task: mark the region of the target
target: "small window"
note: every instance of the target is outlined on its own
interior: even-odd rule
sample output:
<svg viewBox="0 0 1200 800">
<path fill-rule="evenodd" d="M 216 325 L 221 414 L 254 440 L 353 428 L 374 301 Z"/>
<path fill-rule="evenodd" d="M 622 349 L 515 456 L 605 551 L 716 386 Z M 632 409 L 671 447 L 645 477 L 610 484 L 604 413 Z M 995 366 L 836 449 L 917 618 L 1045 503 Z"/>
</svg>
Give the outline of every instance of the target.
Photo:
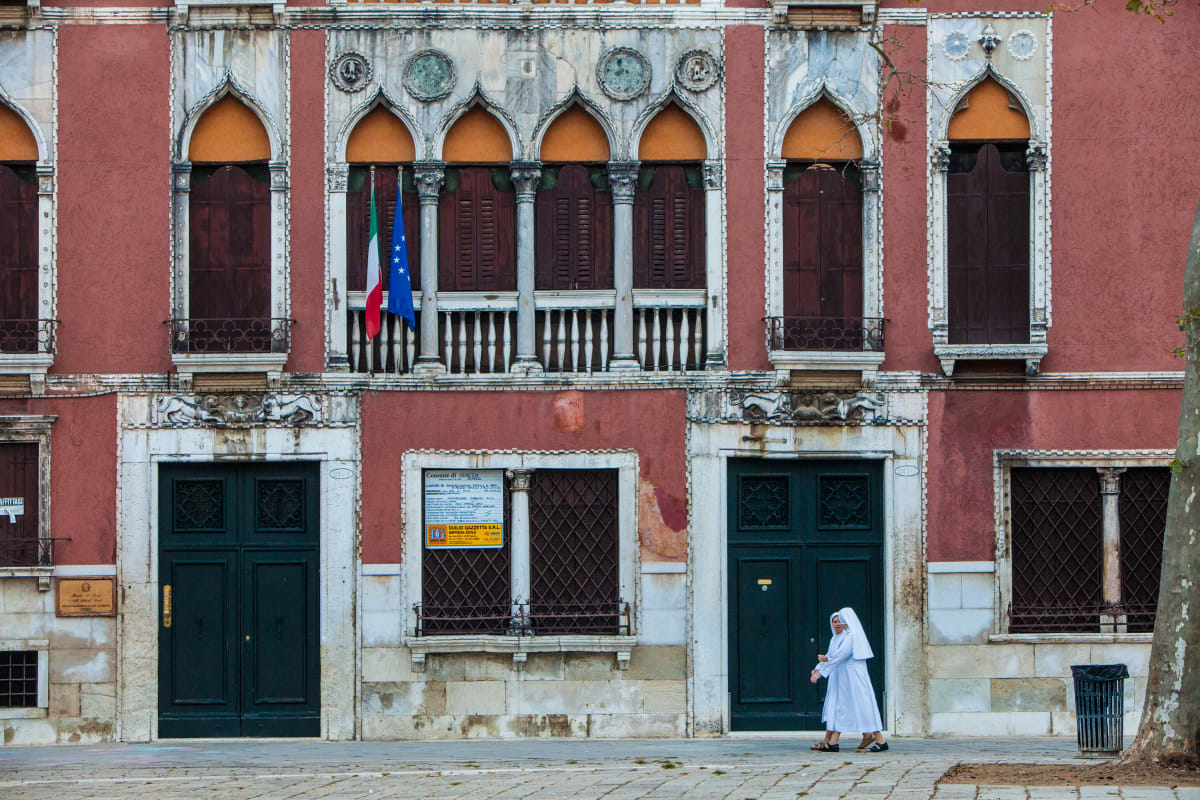
<svg viewBox="0 0 1200 800">
<path fill-rule="evenodd" d="M 33 708 L 38 707 L 39 684 L 38 677 L 38 651 L 0 651 L 0 707 Z"/>
<path fill-rule="evenodd" d="M 32 442 L 0 442 L 0 566 L 21 567 L 47 566 L 51 564 L 49 541 L 42 536 L 40 526 L 39 471 L 39 444 Z"/>
<path fill-rule="evenodd" d="M 1009 610 L 1009 633 L 1104 632 L 1152 632 L 1158 597 L 1170 472 L 1165 468 L 1131 468 L 1114 470 L 1114 479 L 1119 481 L 1117 518 L 1107 518 L 1116 529 L 1106 530 L 1100 476 L 1095 468 L 1012 468 L 1011 473 L 1011 604 Z M 1119 572 L 1120 596 L 1105 597 L 1104 539 L 1119 541 L 1119 556 L 1114 566 Z"/>
</svg>

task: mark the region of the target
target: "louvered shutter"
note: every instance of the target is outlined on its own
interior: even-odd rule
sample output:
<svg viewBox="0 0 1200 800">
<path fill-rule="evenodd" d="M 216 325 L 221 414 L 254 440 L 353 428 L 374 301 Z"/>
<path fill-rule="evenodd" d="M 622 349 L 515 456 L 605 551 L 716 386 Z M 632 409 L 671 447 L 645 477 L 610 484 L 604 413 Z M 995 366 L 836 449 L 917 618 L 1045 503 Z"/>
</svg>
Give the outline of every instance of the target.
<svg viewBox="0 0 1200 800">
<path fill-rule="evenodd" d="M 17 167 L 0 164 L 0 320 L 32 320 L 37 318 L 38 260 L 38 213 L 37 182 L 31 167 Z M 18 169 L 26 173 L 19 176 Z"/>
<path fill-rule="evenodd" d="M 495 291 L 516 290 L 515 244 L 515 205 L 512 191 L 498 189 L 493 182 L 490 167 L 463 167 L 458 169 L 460 177 L 456 188 L 442 194 L 439 210 L 439 288 L 444 291 Z"/>
<path fill-rule="evenodd" d="M 536 202 L 536 254 L 535 287 L 546 290 L 605 289 L 613 287 L 611 252 L 612 216 L 611 192 L 593 187 L 588 167 L 581 165 L 568 165 L 557 168 L 557 175 L 553 187 L 539 190 Z"/>
<path fill-rule="evenodd" d="M 806 317 L 830 320 L 840 329 L 845 324 L 840 320 L 856 320 L 862 317 L 862 204 L 861 185 L 852 165 L 827 166 L 821 165 L 805 166 L 798 164 L 789 168 L 785 180 L 783 204 L 784 252 L 784 314 L 788 317 Z"/>
<path fill-rule="evenodd" d="M 1020 157 L 1010 158 L 1007 170 L 996 144 L 982 145 L 975 154 L 965 151 L 955 154 L 947 181 L 947 254 L 949 314 L 949 342 L 969 344 L 1028 342 L 1029 222 L 1029 175 Z"/>
<path fill-rule="evenodd" d="M 643 170 L 653 170 L 653 178 L 646 188 L 639 188 L 635 196 L 634 221 L 634 288 L 657 289 L 705 288 L 705 260 L 704 189 L 699 186 L 688 186 L 686 166 L 667 164 L 644 165 Z"/>
<path fill-rule="evenodd" d="M 193 182 L 190 198 L 189 316 L 194 319 L 264 319 L 270 317 L 270 199 L 265 167 L 257 168 L 261 175 L 253 176 L 247 168 L 235 165 L 217 167 L 207 179 Z"/>
<path fill-rule="evenodd" d="M 24 498 L 24 515 L 14 517 L 15 522 L 9 523 L 5 517 L 0 532 L 0 565 L 21 565 L 30 566 L 38 564 L 39 510 L 39 480 L 38 445 L 33 443 L 2 443 L 0 447 L 0 496 Z"/>
</svg>

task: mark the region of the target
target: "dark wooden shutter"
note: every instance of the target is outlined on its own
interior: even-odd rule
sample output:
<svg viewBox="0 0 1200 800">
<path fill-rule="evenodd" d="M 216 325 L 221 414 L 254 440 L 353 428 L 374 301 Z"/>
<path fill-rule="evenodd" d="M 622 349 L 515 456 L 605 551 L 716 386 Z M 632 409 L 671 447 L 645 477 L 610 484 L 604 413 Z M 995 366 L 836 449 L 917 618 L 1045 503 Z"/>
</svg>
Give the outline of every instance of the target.
<svg viewBox="0 0 1200 800">
<path fill-rule="evenodd" d="M 556 172 L 553 187 L 539 189 L 536 202 L 536 254 L 535 287 L 544 290 L 606 289 L 613 288 L 611 244 L 612 236 L 612 208 L 611 191 L 594 187 L 588 167 L 579 165 L 546 168 Z"/>
<path fill-rule="evenodd" d="M 699 168 L 675 164 L 643 165 L 642 172 L 652 172 L 652 180 L 635 194 L 633 255 L 635 288 L 664 289 L 705 288 L 705 198 L 703 185 L 688 185 L 687 170 Z"/>
<path fill-rule="evenodd" d="M 39 564 L 39 480 L 38 445 L 34 443 L 2 443 L 0 447 L 0 496 L 24 498 L 24 515 L 14 517 L 15 523 L 10 523 L 7 517 L 0 517 L 0 565 L 19 565 L 30 566 Z"/>
<path fill-rule="evenodd" d="M 947 181 L 947 248 L 949 316 L 949 342 L 968 344 L 1029 342 L 1029 207 L 1030 177 L 1021 151 L 1008 148 L 1001 150 L 990 142 L 977 148 L 955 148 Z"/>
<path fill-rule="evenodd" d="M 190 201 L 189 316 L 193 319 L 265 319 L 270 317 L 270 201 L 269 180 L 265 165 L 231 165 L 212 168 L 194 167 Z"/>
<path fill-rule="evenodd" d="M 370 199 L 369 166 L 353 166 L 347 193 L 347 286 L 350 291 L 366 291 L 366 278 L 367 251 L 369 240 L 369 209 Z M 419 199 L 409 166 L 405 166 L 403 178 L 403 212 L 409 259 L 409 276 L 420 276 L 420 220 Z M 377 165 L 375 171 L 375 186 L 380 242 L 386 248 L 391 239 L 395 208 L 397 181 L 397 165 Z M 383 290 L 388 291 L 390 271 L 386 266 L 382 270 Z M 419 289 L 419 277 L 415 277 L 413 289 Z"/>
<path fill-rule="evenodd" d="M 36 175 L 32 166 L 0 164 L 0 320 L 32 320 L 38 317 L 38 200 Z"/>
<path fill-rule="evenodd" d="M 784 253 L 784 313 L 786 317 L 806 317 L 833 320 L 859 320 L 863 312 L 862 279 L 862 193 L 858 170 L 852 165 L 816 165 L 807 167 L 797 164 L 789 167 L 786 174 L 783 203 Z"/>
<path fill-rule="evenodd" d="M 516 290 L 515 226 L 515 199 L 510 187 L 498 188 L 489 167 L 457 167 L 456 185 L 448 184 L 440 199 L 439 214 L 439 289 L 446 291 L 499 291 Z"/>
</svg>

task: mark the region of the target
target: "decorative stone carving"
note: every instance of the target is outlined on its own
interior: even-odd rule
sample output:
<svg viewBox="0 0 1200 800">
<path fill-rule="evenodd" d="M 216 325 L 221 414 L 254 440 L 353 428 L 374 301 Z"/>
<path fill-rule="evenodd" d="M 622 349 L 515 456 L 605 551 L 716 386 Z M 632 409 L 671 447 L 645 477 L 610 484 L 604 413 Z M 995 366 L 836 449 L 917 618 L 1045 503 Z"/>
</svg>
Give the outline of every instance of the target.
<svg viewBox="0 0 1200 800">
<path fill-rule="evenodd" d="M 597 68 L 597 79 L 602 91 L 612 99 L 622 101 L 631 100 L 641 95 L 649 86 L 652 72 L 650 63 L 641 53 L 631 48 L 620 47 L 610 50 L 602 56 Z"/>
<path fill-rule="evenodd" d="M 676 69 L 676 80 L 678 84 L 689 90 L 697 93 L 705 91 L 717 83 L 723 75 L 723 68 L 721 64 L 715 57 L 705 50 L 691 50 L 684 53 L 679 60 Z"/>
<path fill-rule="evenodd" d="M 190 192 L 190 181 L 191 165 L 187 163 L 177 163 L 172 165 L 172 172 L 173 188 L 176 193 L 185 193 Z"/>
<path fill-rule="evenodd" d="M 428 102 L 446 97 L 454 87 L 456 80 L 456 72 L 453 63 L 446 54 L 438 50 L 428 49 L 416 53 L 409 59 L 404 72 L 403 81 L 406 88 L 413 97 Z"/>
<path fill-rule="evenodd" d="M 932 148 L 930 157 L 932 166 L 934 170 L 942 172 L 947 172 L 949 168 L 951 154 L 951 150 L 949 144 L 945 142 L 936 143 Z"/>
<path fill-rule="evenodd" d="M 363 54 L 354 50 L 347 50 L 339 54 L 330 66 L 329 71 L 330 78 L 336 88 L 347 93 L 355 93 L 365 88 L 370 82 L 373 75 L 373 70 L 370 60 Z"/>
<path fill-rule="evenodd" d="M 983 48 L 986 56 L 990 60 L 994 51 L 1001 41 L 1001 38 L 992 23 L 988 22 L 984 27 L 978 40 Z"/>
<path fill-rule="evenodd" d="M 706 189 L 720 189 L 723 185 L 723 165 L 721 161 L 717 160 L 706 160 L 703 165 L 703 178 Z"/>
<path fill-rule="evenodd" d="M 608 168 L 611 192 L 615 203 L 633 203 L 640 163 L 636 162 L 610 162 Z"/>
<path fill-rule="evenodd" d="M 1037 45 L 1037 40 L 1032 31 L 1023 29 L 1010 35 L 1007 42 L 1008 49 L 1013 58 L 1020 61 L 1025 61 L 1030 59 L 1036 51 Z"/>
<path fill-rule="evenodd" d="M 878 192 L 881 188 L 881 174 L 879 162 L 863 160 L 859 164 L 863 192 Z"/>
<path fill-rule="evenodd" d="M 948 58 L 953 61 L 960 61 L 966 58 L 970 49 L 970 43 L 967 36 L 960 31 L 955 31 L 948 34 L 943 41 L 943 50 Z"/>
<path fill-rule="evenodd" d="M 509 487 L 511 491 L 529 491 L 531 488 L 533 474 L 534 470 L 528 469 L 508 469 L 506 474 L 510 481 Z"/>
<path fill-rule="evenodd" d="M 723 394 L 718 419 L 725 421 L 758 422 L 772 422 L 782 424 L 792 424 L 800 422 L 843 422 L 874 423 L 886 419 L 886 396 L 882 393 L 842 392 L 830 390 L 809 390 L 765 391 L 731 389 Z"/>
<path fill-rule="evenodd" d="M 445 169 L 444 164 L 440 162 L 418 162 L 413 166 L 414 181 L 418 190 L 419 202 L 423 204 L 438 203 L 438 197 L 444 181 Z"/>
<path fill-rule="evenodd" d="M 541 176 L 541 162 L 514 162 L 511 169 L 511 177 L 514 184 L 517 202 L 533 202 L 536 197 L 536 193 Z"/>
<path fill-rule="evenodd" d="M 270 182 L 270 187 L 272 191 L 281 191 L 288 189 L 287 178 L 287 162 L 271 162 L 268 167 Z"/>
<path fill-rule="evenodd" d="M 331 164 L 327 168 L 327 183 L 329 192 L 346 192 L 348 188 L 349 165 L 345 163 Z"/>
<path fill-rule="evenodd" d="M 161 425 L 184 426 L 208 425 L 230 427 L 270 423 L 297 425 L 319 421 L 321 414 L 321 399 L 312 395 L 272 394 L 250 394 L 218 395 L 178 395 L 159 398 L 156 402 L 156 421 Z"/>
<path fill-rule="evenodd" d="M 50 196 L 53 194 L 54 182 L 54 166 L 51 164 L 39 164 L 36 168 L 36 173 L 38 181 L 38 194 L 42 196 Z"/>
<path fill-rule="evenodd" d="M 1120 477 L 1122 473 L 1126 472 L 1126 468 L 1120 468 L 1107 467 L 1103 468 L 1097 468 L 1100 486 L 1100 493 L 1103 495 L 1120 495 Z"/>
<path fill-rule="evenodd" d="M 1048 155 L 1044 145 L 1036 142 L 1031 142 L 1026 151 L 1026 159 L 1028 167 L 1032 171 L 1045 171 Z"/>
</svg>

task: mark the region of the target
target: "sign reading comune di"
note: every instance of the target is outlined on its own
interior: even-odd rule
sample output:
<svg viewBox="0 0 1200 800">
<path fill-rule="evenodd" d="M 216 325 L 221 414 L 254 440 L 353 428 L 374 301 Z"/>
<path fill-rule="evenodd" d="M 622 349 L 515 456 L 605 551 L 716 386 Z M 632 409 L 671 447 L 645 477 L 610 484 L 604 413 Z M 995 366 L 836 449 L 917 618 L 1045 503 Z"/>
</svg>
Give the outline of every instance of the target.
<svg viewBox="0 0 1200 800">
<path fill-rule="evenodd" d="M 425 470 L 424 478 L 425 547 L 430 549 L 453 548 L 499 548 L 503 546 L 504 508 L 504 488 L 503 469 L 484 470 Z"/>
</svg>

